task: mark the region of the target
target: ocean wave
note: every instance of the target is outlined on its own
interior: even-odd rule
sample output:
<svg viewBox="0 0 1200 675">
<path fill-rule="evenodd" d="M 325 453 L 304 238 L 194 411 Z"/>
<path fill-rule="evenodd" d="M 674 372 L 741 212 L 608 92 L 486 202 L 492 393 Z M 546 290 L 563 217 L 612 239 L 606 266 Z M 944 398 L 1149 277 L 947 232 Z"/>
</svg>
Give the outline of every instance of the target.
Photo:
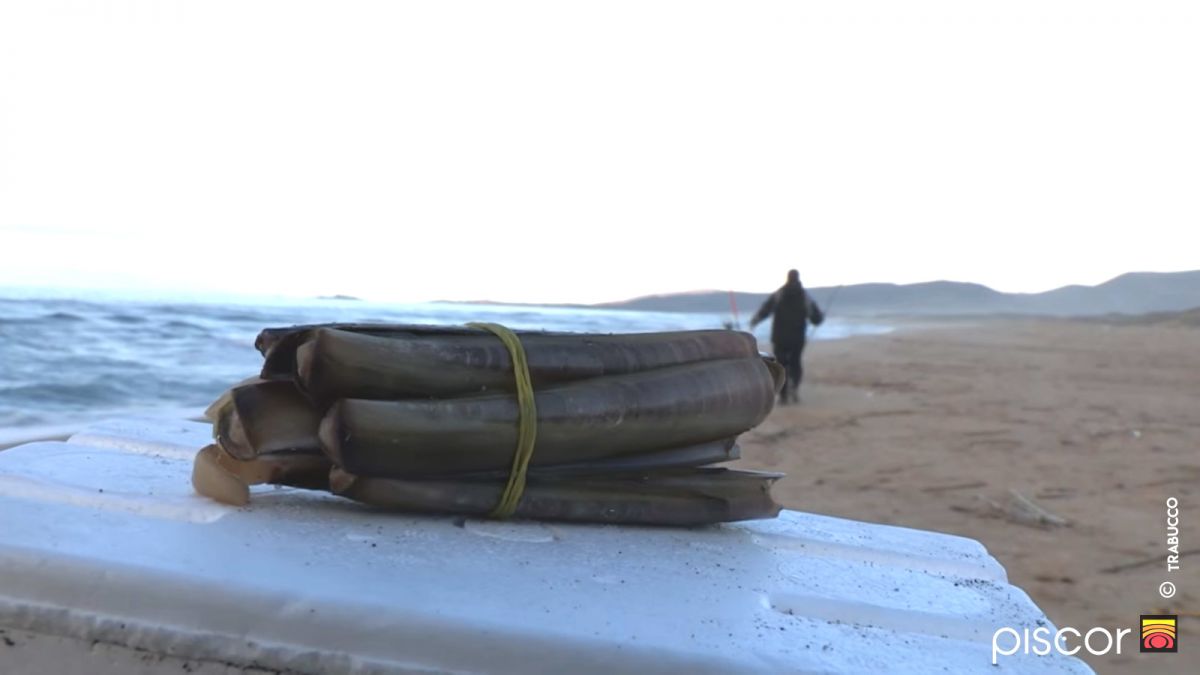
<svg viewBox="0 0 1200 675">
<path fill-rule="evenodd" d="M 89 302 L 74 300 L 21 300 L 0 297 L 0 427 L 28 427 L 51 424 L 68 424 L 149 409 L 202 409 L 227 387 L 259 371 L 261 356 L 253 349 L 254 337 L 262 327 L 341 321 L 460 325 L 469 321 L 495 321 L 521 329 L 562 331 L 623 332 L 719 328 L 726 317 L 715 315 L 479 305 L 435 304 L 390 306 L 368 303 L 345 303 L 271 306 L 192 304 L 172 302 Z M 879 326 L 830 321 L 822 327 L 817 340 L 878 331 Z"/>
<path fill-rule="evenodd" d="M 39 318 L 42 320 L 60 322 L 82 322 L 87 320 L 85 317 L 74 313 L 62 311 L 57 311 Z"/>
<path fill-rule="evenodd" d="M 83 382 L 39 382 L 6 387 L 0 387 L 0 400 L 12 405 L 17 404 L 46 404 L 69 407 L 81 405 L 90 406 L 102 401 L 107 405 L 126 403 L 133 398 L 133 393 L 128 385 L 123 385 L 104 378 L 93 378 Z"/>
<path fill-rule="evenodd" d="M 198 323 L 177 319 L 167 320 L 161 326 L 166 329 L 177 329 L 207 332 L 209 328 Z"/>
<path fill-rule="evenodd" d="M 106 317 L 110 322 L 125 324 L 142 324 L 147 323 L 147 319 L 143 316 L 132 314 L 112 314 Z"/>
<path fill-rule="evenodd" d="M 15 427 L 28 427 L 45 424 L 49 421 L 44 417 L 23 409 L 0 406 L 0 429 Z"/>
</svg>

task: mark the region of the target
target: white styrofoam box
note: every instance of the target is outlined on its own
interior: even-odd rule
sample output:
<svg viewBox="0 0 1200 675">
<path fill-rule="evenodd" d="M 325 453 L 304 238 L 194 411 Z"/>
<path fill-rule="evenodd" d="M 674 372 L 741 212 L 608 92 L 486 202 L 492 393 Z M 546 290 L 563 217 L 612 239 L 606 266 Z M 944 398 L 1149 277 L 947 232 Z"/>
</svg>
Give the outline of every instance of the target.
<svg viewBox="0 0 1200 675">
<path fill-rule="evenodd" d="M 908 673 L 1091 672 L 1077 659 L 1016 655 L 991 666 L 990 637 L 998 627 L 1050 625 L 1044 616 L 976 541 L 952 536 L 786 511 L 776 520 L 689 529 L 504 522 L 380 513 L 337 497 L 287 488 L 255 487 L 251 506 L 236 509 L 196 496 L 190 485 L 190 460 L 210 436 L 206 424 L 125 418 L 94 426 L 64 442 L 36 442 L 0 452 L 0 631 L 0 672 L 177 672 L 181 662 L 202 673 L 254 672 L 255 667 L 309 673 L 442 672 L 904 672 Z"/>
<path fill-rule="evenodd" d="M 155 417 L 125 417 L 112 419 L 90 425 L 83 430 L 70 436 L 68 442 L 79 445 L 114 448 L 136 453 L 182 459 L 190 461 L 194 458 L 198 449 L 212 442 L 211 424 Z"/>
</svg>

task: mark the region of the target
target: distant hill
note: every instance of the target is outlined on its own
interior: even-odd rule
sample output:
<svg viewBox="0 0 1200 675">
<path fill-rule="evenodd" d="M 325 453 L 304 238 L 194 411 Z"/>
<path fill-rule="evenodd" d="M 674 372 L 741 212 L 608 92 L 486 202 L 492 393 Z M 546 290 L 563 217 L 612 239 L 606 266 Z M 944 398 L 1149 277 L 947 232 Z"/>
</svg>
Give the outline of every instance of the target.
<svg viewBox="0 0 1200 675">
<path fill-rule="evenodd" d="M 1108 314 L 1140 314 L 1152 312 L 1171 312 L 1200 308 L 1200 270 L 1169 273 L 1130 272 L 1095 286 L 1072 285 L 1036 294 L 1003 293 L 979 284 L 945 281 L 901 285 L 877 283 L 811 288 L 812 297 L 824 307 L 832 302 L 835 313 L 845 315 L 870 315 L 897 314 L 927 316 L 946 315 L 1022 314 L 1066 316 L 1092 316 Z M 730 313 L 730 297 L 727 291 L 701 291 L 685 293 L 649 296 L 595 306 L 613 309 L 673 312 L 706 312 L 724 314 Z M 740 313 L 744 316 L 755 312 L 768 294 L 737 292 L 734 296 Z"/>
</svg>

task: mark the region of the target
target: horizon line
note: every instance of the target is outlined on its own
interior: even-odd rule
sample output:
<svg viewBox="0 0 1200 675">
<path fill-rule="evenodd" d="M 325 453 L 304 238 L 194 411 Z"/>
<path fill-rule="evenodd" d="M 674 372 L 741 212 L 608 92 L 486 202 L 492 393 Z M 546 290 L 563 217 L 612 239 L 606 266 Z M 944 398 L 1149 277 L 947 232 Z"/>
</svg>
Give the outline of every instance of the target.
<svg viewBox="0 0 1200 675">
<path fill-rule="evenodd" d="M 0 284 L 0 297 L 11 299 L 52 299 L 57 300 L 74 299 L 85 300 L 89 297 L 109 296 L 113 299 L 153 301 L 157 300 L 198 302 L 235 301 L 300 301 L 357 302 L 407 304 L 469 304 L 486 305 L 597 308 L 625 304 L 647 299 L 720 293 L 730 293 L 746 295 L 766 295 L 776 290 L 753 291 L 715 288 L 652 292 L 621 299 L 590 302 L 554 301 L 548 302 L 484 299 L 465 299 L 461 300 L 442 298 L 414 299 L 380 298 L 340 292 L 298 295 L 282 293 L 249 293 L 219 290 L 130 288 L 126 287 L 106 288 L 91 287 Z M 1067 284 L 1038 291 L 1002 291 L 983 283 L 944 278 L 905 283 L 881 281 L 858 282 L 835 285 L 806 286 L 808 290 L 832 290 L 847 287 L 873 285 L 904 287 L 943 283 L 976 286 L 1004 295 L 1030 296 L 1068 288 L 1095 288 L 1129 275 L 1167 275 L 1200 272 L 1200 268 L 1167 271 L 1131 271 L 1122 273 L 1095 284 Z M 12 298 L 7 296 L 8 291 L 21 291 L 35 294 L 25 298 Z"/>
</svg>

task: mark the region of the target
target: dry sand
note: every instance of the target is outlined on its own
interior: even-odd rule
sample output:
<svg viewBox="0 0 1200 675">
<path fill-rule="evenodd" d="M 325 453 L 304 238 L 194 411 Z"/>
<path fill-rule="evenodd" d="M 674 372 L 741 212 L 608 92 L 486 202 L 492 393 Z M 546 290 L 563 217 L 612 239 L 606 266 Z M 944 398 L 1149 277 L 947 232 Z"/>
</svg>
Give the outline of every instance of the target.
<svg viewBox="0 0 1200 675">
<path fill-rule="evenodd" d="M 1126 641 L 1128 654 L 1087 659 L 1099 673 L 1200 673 L 1200 551 L 1184 558 L 1182 571 L 1166 575 L 1166 498 L 1180 500 L 1183 549 L 1200 549 L 1200 328 L 1174 326 L 1123 326 L 1056 320 L 987 320 L 905 328 L 891 335 L 812 343 L 805 356 L 806 376 L 801 405 L 778 408 L 762 426 L 743 437 L 743 468 L 779 470 L 789 474 L 774 490 L 782 503 L 792 509 L 959 534 L 980 540 L 1059 627 L 1138 627 L 1139 613 L 1191 613 L 1180 618 L 1181 654 L 1138 655 L 1135 635 Z M 1068 524 L 1057 526 L 1023 522 L 1022 512 L 1008 507 L 1014 489 Z M 1180 590 L 1171 602 L 1160 598 L 1158 584 L 1171 578 Z M 1148 564 L 1116 573 L 1104 569 L 1143 560 Z"/>
</svg>

